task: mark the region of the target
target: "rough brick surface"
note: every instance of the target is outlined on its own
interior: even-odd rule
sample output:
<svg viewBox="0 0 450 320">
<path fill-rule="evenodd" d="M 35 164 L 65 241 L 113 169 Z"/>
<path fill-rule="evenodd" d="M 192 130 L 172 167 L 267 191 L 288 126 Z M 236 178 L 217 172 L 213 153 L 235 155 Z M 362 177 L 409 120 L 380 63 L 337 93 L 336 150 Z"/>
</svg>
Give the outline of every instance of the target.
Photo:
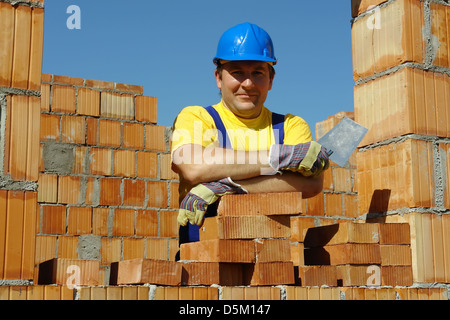
<svg viewBox="0 0 450 320">
<path fill-rule="evenodd" d="M 218 216 L 206 218 L 200 230 L 200 240 L 221 239 L 244 239 L 267 238 L 290 238 L 290 220 L 289 216 Z"/>
<path fill-rule="evenodd" d="M 381 259 L 380 248 L 378 244 L 360 244 L 357 243 L 353 244 L 342 244 L 319 247 L 311 248 L 305 248 L 304 252 L 305 256 L 305 265 L 331 265 L 354 264 L 381 264 Z"/>
<path fill-rule="evenodd" d="M 144 259 L 131 259 L 129 260 L 120 261 L 112 264 L 112 268 L 113 270 L 111 278 L 111 282 L 118 285 L 133 284 L 142 284 L 147 283 L 163 285 L 169 285 L 176 286 L 181 284 L 182 265 L 177 262 L 164 260 Z"/>
<path fill-rule="evenodd" d="M 187 260 L 207 262 L 253 263 L 255 262 L 254 242 L 250 240 L 207 240 L 191 243 L 182 244 L 180 248 L 180 260 Z"/>
<path fill-rule="evenodd" d="M 57 258 L 59 259 L 52 259 L 42 263 L 39 266 L 39 277 L 38 284 L 47 284 L 70 285 L 74 286 L 77 285 L 99 285 L 99 261 L 91 260 L 65 259 Z"/>
<path fill-rule="evenodd" d="M 265 193 L 255 194 L 233 195 L 226 195 L 222 197 L 218 206 L 218 215 L 223 216 L 259 215 L 297 215 L 302 213 L 302 194 L 299 192 L 286 192 L 282 193 Z"/>
</svg>

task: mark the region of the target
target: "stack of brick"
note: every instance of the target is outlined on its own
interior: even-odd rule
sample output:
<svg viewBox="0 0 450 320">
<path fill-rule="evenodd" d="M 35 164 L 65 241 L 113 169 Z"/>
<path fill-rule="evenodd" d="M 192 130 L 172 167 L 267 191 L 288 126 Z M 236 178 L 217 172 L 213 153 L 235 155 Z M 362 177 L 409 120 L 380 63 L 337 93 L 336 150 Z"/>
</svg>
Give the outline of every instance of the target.
<svg viewBox="0 0 450 320">
<path fill-rule="evenodd" d="M 238 195 L 228 195 L 221 198 L 218 208 L 218 216 L 206 218 L 200 230 L 200 242 L 182 244 L 180 250 L 180 256 L 183 263 L 183 285 L 210 285 L 239 286 L 243 285 L 256 286 L 294 284 L 294 270 L 291 258 L 290 243 L 290 217 L 302 213 L 302 193 L 292 192 L 290 193 L 277 193 Z"/>
<path fill-rule="evenodd" d="M 365 223 L 345 222 L 337 224 L 307 229 L 304 242 L 305 247 L 304 254 L 305 266 L 298 266 L 298 284 L 304 286 L 338 286 L 342 287 L 363 286 L 412 286 L 412 273 L 409 224 L 403 223 Z"/>
<path fill-rule="evenodd" d="M 450 66 L 449 43 L 450 25 L 448 21 L 450 6 L 448 1 L 430 0 L 359 1 L 353 0 L 352 4 L 354 20 L 352 26 L 355 110 L 355 120 L 370 130 L 361 143 L 357 155 L 358 215 L 374 222 L 406 222 L 410 224 L 413 274 L 413 282 L 418 283 L 450 283 L 450 214 L 450 190 L 448 183 L 450 176 L 450 163 L 448 159 L 450 148 L 450 94 Z"/>
<path fill-rule="evenodd" d="M 35 233 L 36 228 L 38 172 L 39 144 L 39 115 L 41 88 L 41 74 L 43 47 L 43 31 L 44 17 L 43 0 L 38 1 L 20 1 L 14 5 L 6 2 L 0 2 L 0 129 L 0 269 L 0 282 L 27 283 L 33 279 L 34 267 Z"/>
</svg>

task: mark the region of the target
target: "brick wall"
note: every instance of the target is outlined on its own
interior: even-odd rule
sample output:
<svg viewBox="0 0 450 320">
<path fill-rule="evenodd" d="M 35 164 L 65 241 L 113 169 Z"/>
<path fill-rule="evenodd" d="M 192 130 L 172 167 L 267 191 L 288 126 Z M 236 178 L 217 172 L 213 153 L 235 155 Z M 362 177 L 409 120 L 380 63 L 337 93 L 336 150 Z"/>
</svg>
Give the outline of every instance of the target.
<svg viewBox="0 0 450 320">
<path fill-rule="evenodd" d="M 352 1 L 354 21 L 352 27 L 354 78 L 356 83 L 354 88 L 355 104 L 355 120 L 368 128 L 369 132 L 360 145 L 357 155 L 358 216 L 365 215 L 368 222 L 379 221 L 407 221 L 411 226 L 413 278 L 415 283 L 450 283 L 448 266 L 450 255 L 449 246 L 450 232 L 447 226 L 449 216 L 448 159 L 450 102 L 449 25 L 448 16 L 450 7 L 447 1 L 396 0 L 392 1 Z M 366 11 L 372 4 L 376 7 Z"/>
<path fill-rule="evenodd" d="M 44 14 L 43 1 L 31 3 L 25 1 L 13 6 L 9 3 L 0 2 L 0 138 L 0 179 L 1 183 L 0 198 L 0 280 L 5 279 L 19 281 L 26 281 L 33 278 L 34 264 L 35 237 L 37 206 L 38 165 L 36 161 L 39 157 L 39 134 L 40 128 L 39 119 L 41 73 L 42 59 Z"/>
<path fill-rule="evenodd" d="M 39 212 L 36 239 L 36 265 L 53 258 L 84 259 L 99 259 L 102 273 L 99 284 L 108 284 L 110 263 L 123 259 L 144 258 L 173 259 L 176 252 L 178 231 L 176 222 L 178 191 L 177 178 L 170 169 L 169 141 L 165 127 L 157 125 L 157 98 L 144 96 L 141 86 L 44 74 L 42 81 L 42 90 L 39 175 L 38 182 L 38 194 Z"/>
</svg>

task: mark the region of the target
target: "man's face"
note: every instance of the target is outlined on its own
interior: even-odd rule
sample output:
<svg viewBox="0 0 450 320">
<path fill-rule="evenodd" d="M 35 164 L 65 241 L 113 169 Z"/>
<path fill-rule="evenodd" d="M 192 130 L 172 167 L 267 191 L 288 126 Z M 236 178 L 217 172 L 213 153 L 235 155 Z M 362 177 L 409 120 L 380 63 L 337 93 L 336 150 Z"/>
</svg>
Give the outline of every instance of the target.
<svg viewBox="0 0 450 320">
<path fill-rule="evenodd" d="M 228 108 L 239 117 L 251 119 L 258 117 L 262 109 L 268 93 L 272 87 L 273 79 L 270 75 L 269 66 L 266 62 L 254 61 L 231 61 L 223 65 L 222 77 L 216 72 L 215 74 L 218 88 L 221 89 L 223 101 Z"/>
</svg>

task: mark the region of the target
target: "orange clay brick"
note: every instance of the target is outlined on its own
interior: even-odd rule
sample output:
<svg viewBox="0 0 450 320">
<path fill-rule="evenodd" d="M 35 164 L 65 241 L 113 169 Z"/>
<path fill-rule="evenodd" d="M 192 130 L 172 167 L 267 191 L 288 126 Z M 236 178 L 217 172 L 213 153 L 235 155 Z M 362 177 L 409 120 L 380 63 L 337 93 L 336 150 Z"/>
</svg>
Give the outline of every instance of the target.
<svg viewBox="0 0 450 320">
<path fill-rule="evenodd" d="M 136 217 L 136 236 L 151 237 L 158 237 L 158 215 L 156 210 L 137 210 Z M 167 245 L 164 246 L 167 247 Z"/>
<path fill-rule="evenodd" d="M 144 259 L 133 259 L 116 262 L 112 264 L 112 268 L 117 274 L 117 280 L 112 282 L 119 285 L 130 284 L 142 284 L 146 283 L 177 286 L 181 284 L 181 278 L 182 266 L 180 263 L 173 261 L 160 260 Z"/>
<path fill-rule="evenodd" d="M 167 190 L 167 183 L 166 183 L 162 181 L 147 181 L 147 193 L 148 201 L 147 205 L 148 207 L 159 208 L 167 208 L 167 201 L 168 197 Z"/>
<path fill-rule="evenodd" d="M 340 265 L 336 266 L 337 278 L 340 286 L 348 287 L 349 286 L 381 286 L 381 270 L 379 265 Z"/>
<path fill-rule="evenodd" d="M 59 236 L 58 239 L 57 257 L 59 258 L 68 259 L 78 259 L 78 241 L 79 237 L 75 236 Z"/>
<path fill-rule="evenodd" d="M 57 236 L 46 236 L 36 235 L 35 263 L 36 265 L 56 257 L 57 240 Z"/>
<path fill-rule="evenodd" d="M 178 174 L 173 171 L 172 169 L 171 154 L 161 154 L 159 155 L 160 171 L 160 178 L 164 180 L 178 180 L 179 178 Z"/>
<path fill-rule="evenodd" d="M 166 152 L 168 148 L 167 147 L 165 135 L 165 128 L 164 126 L 154 125 L 145 125 L 145 148 L 146 150 L 157 151 L 161 151 Z"/>
<path fill-rule="evenodd" d="M 41 229 L 41 233 L 46 234 L 65 234 L 66 222 L 66 207 L 59 205 L 57 206 L 41 205 L 42 214 Z"/>
<path fill-rule="evenodd" d="M 255 263 L 254 245 L 253 241 L 247 240 L 222 240 L 208 240 L 182 244 L 180 248 L 180 256 L 181 260 L 186 260 L 206 262 Z"/>
<path fill-rule="evenodd" d="M 158 286 L 155 290 L 153 300 L 219 300 L 219 287 L 170 287 Z"/>
<path fill-rule="evenodd" d="M 83 81 L 85 82 L 85 86 L 91 88 L 99 89 L 114 90 L 114 82 L 104 81 L 100 80 L 86 79 Z"/>
<path fill-rule="evenodd" d="M 123 126 L 123 148 L 138 149 L 143 149 L 144 145 L 144 125 L 139 123 L 124 123 Z"/>
<path fill-rule="evenodd" d="M 2 35 L 0 38 L 0 60 L 3 62 L 0 66 L 0 86 L 5 87 L 11 87 L 11 79 L 13 58 L 14 42 L 15 20 L 15 8 L 11 4 L 7 3 L 0 3 L 0 13 L 1 17 L 0 22 L 0 30 L 2 30 Z"/>
<path fill-rule="evenodd" d="M 42 62 L 43 46 L 43 36 L 44 10 L 41 8 L 28 8 L 20 6 L 16 8 L 15 24 L 14 51 L 12 65 L 12 87 L 39 91 L 40 89 Z"/>
<path fill-rule="evenodd" d="M 144 207 L 146 203 L 145 194 L 145 181 L 140 180 L 123 179 L 123 205 L 125 206 Z"/>
<path fill-rule="evenodd" d="M 377 224 L 379 229 L 379 234 L 380 244 L 385 245 L 408 245 L 411 243 L 410 232 L 410 227 L 408 223 L 381 223 Z"/>
<path fill-rule="evenodd" d="M 90 161 L 89 162 L 89 173 L 95 175 L 106 175 L 104 176 L 112 175 L 112 158 L 113 150 L 105 148 L 91 148 L 90 150 L 89 157 Z"/>
<path fill-rule="evenodd" d="M 222 294 L 221 299 L 224 300 L 281 300 L 281 289 L 278 287 L 269 286 L 265 287 L 241 287 L 229 286 L 227 287 L 222 287 Z"/>
<path fill-rule="evenodd" d="M 39 158 L 39 149 L 40 121 L 35 120 L 39 118 L 40 112 L 40 103 L 39 98 L 19 95 L 7 96 L 7 118 L 5 126 L 5 171 L 9 172 L 11 179 L 27 181 L 37 181 L 38 177 L 39 162 L 35 160 Z"/>
<path fill-rule="evenodd" d="M 295 283 L 293 262 L 258 262 L 254 264 L 248 264 L 244 266 L 244 280 L 248 285 L 253 286 L 276 285 L 287 285 Z"/>
<path fill-rule="evenodd" d="M 52 100 L 51 111 L 54 112 L 75 113 L 75 88 L 71 86 L 53 85 L 52 88 L 53 95 L 52 96 Z"/>
<path fill-rule="evenodd" d="M 47 140 L 59 141 L 60 139 L 61 126 L 60 123 L 61 118 L 59 115 L 41 114 L 40 119 L 40 141 L 49 141 Z"/>
<path fill-rule="evenodd" d="M 325 201 L 325 215 L 329 217 L 338 216 L 343 216 L 343 194 L 341 193 L 324 193 Z"/>
<path fill-rule="evenodd" d="M 240 216 L 236 217 L 228 216 L 217 216 L 215 217 L 210 217 L 205 219 L 200 231 L 200 240 L 223 239 L 244 239 L 267 238 L 290 238 L 290 220 L 289 216 Z"/>
<path fill-rule="evenodd" d="M 112 232 L 113 236 L 133 236 L 135 227 L 134 223 L 135 219 L 135 209 L 114 209 L 113 228 Z"/>
<path fill-rule="evenodd" d="M 379 231 L 378 224 L 346 222 L 336 224 L 309 228 L 306 233 L 304 240 L 305 247 L 309 248 L 314 247 L 321 247 L 327 245 L 332 245 L 350 243 L 379 243 Z"/>
<path fill-rule="evenodd" d="M 132 120 L 134 117 L 134 99 L 132 95 L 126 94 L 122 94 L 107 92 L 101 92 L 101 105 L 100 116 L 107 118 L 112 118 Z"/>
<path fill-rule="evenodd" d="M 178 234 L 179 226 L 177 222 L 178 210 L 170 210 L 166 211 L 160 211 L 159 216 L 160 214 L 160 237 L 167 237 L 171 238 L 178 237 Z"/>
<path fill-rule="evenodd" d="M 344 194 L 343 197 L 344 205 L 344 209 L 343 216 L 351 218 L 356 218 L 359 216 L 358 213 L 358 195 L 356 194 Z"/>
<path fill-rule="evenodd" d="M 170 182 L 169 185 L 170 193 L 169 204 L 169 208 L 176 209 L 180 208 L 179 207 L 179 191 L 180 183 L 174 182 Z"/>
<path fill-rule="evenodd" d="M 308 265 L 331 265 L 354 264 L 381 264 L 381 258 L 379 244 L 353 243 L 348 243 L 346 244 L 328 245 L 323 247 L 305 248 L 304 252 L 305 264 Z"/>
<path fill-rule="evenodd" d="M 412 261 L 411 258 L 411 250 L 410 245 L 380 245 L 381 261 L 381 265 L 388 266 L 394 266 L 401 265 L 405 266 L 407 265 L 411 266 Z"/>
<path fill-rule="evenodd" d="M 87 234 L 91 234 L 92 224 L 92 207 L 68 207 L 68 234 L 77 235 Z"/>
<path fill-rule="evenodd" d="M 78 287 L 74 289 L 76 292 L 77 300 L 124 300 L 122 301 L 130 300 L 134 301 L 139 300 L 149 300 L 149 292 L 148 287 L 142 286 L 127 286 L 123 287 L 109 286 L 103 287 Z"/>
<path fill-rule="evenodd" d="M 202 285 L 210 285 L 235 286 L 243 285 L 244 281 L 243 277 L 244 273 L 243 264 L 235 263 L 204 262 L 196 262 L 185 261 L 181 262 L 182 268 L 182 277 L 181 284 L 185 286 Z"/>
<path fill-rule="evenodd" d="M 169 258 L 169 252 L 168 248 L 170 240 L 174 240 L 178 242 L 178 241 L 177 239 L 152 238 L 153 239 L 147 239 L 146 244 L 146 258 L 150 259 L 165 260 L 176 260 L 174 259 Z M 156 216 L 156 211 L 155 214 Z"/>
<path fill-rule="evenodd" d="M 124 238 L 123 241 L 123 260 L 127 260 L 140 258 L 144 258 L 145 256 L 145 242 L 146 240 L 142 238 Z"/>
<path fill-rule="evenodd" d="M 129 84 L 115 83 L 115 91 L 127 92 L 132 93 L 139 94 L 143 94 L 143 88 L 142 86 Z"/>
<path fill-rule="evenodd" d="M 422 31 L 424 26 L 423 9 L 423 4 L 417 0 L 398 0 L 372 14 L 355 21 L 352 26 L 352 36 L 354 80 L 356 81 L 361 78 L 365 78 L 374 74 L 407 62 L 413 62 L 422 63 L 425 55 L 425 43 Z"/>
<path fill-rule="evenodd" d="M 148 122 L 156 124 L 157 122 L 157 97 L 136 96 L 136 120 L 142 122 Z"/>
<path fill-rule="evenodd" d="M 108 219 L 110 211 L 110 209 L 108 208 L 93 208 L 92 219 L 92 234 L 96 235 L 107 236 L 108 234 Z"/>
<path fill-rule="evenodd" d="M 95 118 L 86 118 L 86 144 L 91 145 L 97 145 L 98 143 L 98 124 L 99 120 Z"/>
<path fill-rule="evenodd" d="M 33 278 L 34 259 L 37 210 L 37 193 L 25 191 L 12 191 L 0 190 L 0 279 L 21 279 L 25 280 Z"/>
<path fill-rule="evenodd" d="M 121 179 L 119 178 L 100 178 L 100 194 L 99 205 L 121 205 L 122 200 L 121 199 L 121 191 L 120 193 Z"/>
<path fill-rule="evenodd" d="M 308 215 L 317 216 L 324 216 L 325 208 L 325 196 L 324 192 L 320 192 L 320 193 L 313 197 L 305 199 L 306 203 L 306 205 L 304 205 L 304 209 L 303 213 Z"/>
<path fill-rule="evenodd" d="M 52 203 L 56 203 L 57 201 L 57 183 L 58 175 L 48 174 L 41 173 L 43 174 L 39 174 L 38 185 L 38 201 L 41 202 Z"/>
<path fill-rule="evenodd" d="M 77 114 L 98 117 L 100 110 L 100 91 L 88 89 L 89 88 L 79 88 L 77 94 Z"/>
<path fill-rule="evenodd" d="M 102 245 L 100 249 L 101 259 L 101 265 L 105 265 L 121 260 L 121 255 L 122 239 L 120 238 L 102 237 L 101 239 L 101 243 Z"/>
<path fill-rule="evenodd" d="M 231 216 L 254 215 L 297 215 L 302 213 L 302 194 L 299 192 L 287 192 L 285 193 L 264 193 L 254 194 L 232 195 L 226 195 L 221 198 L 218 208 L 218 216 Z"/>
<path fill-rule="evenodd" d="M 441 163 L 441 171 L 444 178 L 446 182 L 450 181 L 450 143 L 440 143 L 439 146 L 439 151 L 442 158 Z M 446 183 L 443 187 L 444 191 L 444 205 L 446 208 L 450 208 L 450 184 Z"/>
<path fill-rule="evenodd" d="M 57 75 L 53 75 L 53 83 L 62 84 L 72 85 L 75 86 L 82 86 L 84 80 L 81 78 L 67 76 Z"/>
<path fill-rule="evenodd" d="M 135 175 L 136 152 L 131 150 L 114 150 L 114 168 L 113 172 L 115 176 L 134 177 Z"/>
<path fill-rule="evenodd" d="M 44 262 L 39 265 L 39 284 L 79 285 L 98 285 L 99 281 L 98 277 L 99 273 L 99 261 L 89 260 L 63 259 L 54 259 Z"/>
<path fill-rule="evenodd" d="M 99 119 L 98 128 L 98 145 L 101 146 L 120 147 L 121 141 L 121 123 L 118 121 Z"/>
<path fill-rule="evenodd" d="M 414 207 L 435 207 L 434 183 L 435 179 L 433 170 L 434 164 L 432 142 L 408 139 L 402 142 L 395 143 L 358 153 L 358 210 L 360 215 L 372 212 L 383 212 L 394 209 Z"/>
<path fill-rule="evenodd" d="M 84 117 L 72 116 L 62 116 L 61 127 L 62 138 L 62 142 L 67 143 L 85 144 L 85 121 Z"/>
<path fill-rule="evenodd" d="M 412 286 L 413 282 L 412 267 L 410 266 L 381 266 L 381 286 Z"/>
<path fill-rule="evenodd" d="M 358 123 L 369 129 L 360 146 L 407 134 L 421 134 L 433 136 L 449 137 L 450 113 L 447 108 L 450 103 L 450 78 L 444 74 L 407 67 L 392 74 L 384 76 L 360 85 L 355 86 L 354 90 L 355 102 L 355 114 Z"/>
<path fill-rule="evenodd" d="M 290 239 L 255 239 L 255 262 L 276 262 L 291 261 L 291 256 Z"/>
<path fill-rule="evenodd" d="M 450 52 L 449 48 L 450 36 L 450 25 L 449 21 L 450 9 L 448 5 L 447 6 L 435 3 L 430 3 L 431 13 L 432 14 L 431 21 L 431 34 L 436 37 L 439 44 L 433 64 L 444 67 L 449 68 L 450 66 Z"/>
<path fill-rule="evenodd" d="M 137 177 L 144 178 L 157 178 L 158 176 L 158 154 L 154 152 L 146 152 L 138 151 L 137 154 Z"/>
<path fill-rule="evenodd" d="M 366 12 L 368 10 L 373 7 L 377 6 L 387 1 L 388 0 L 351 0 L 352 17 L 356 17 L 362 13 Z"/>
<path fill-rule="evenodd" d="M 82 200 L 81 189 L 81 177 L 71 176 L 58 176 L 58 203 L 69 204 L 80 204 Z"/>
<path fill-rule="evenodd" d="M 291 228 L 291 238 L 290 236 L 291 241 L 296 242 L 303 242 L 304 240 L 305 234 L 308 228 L 312 228 L 316 226 L 315 223 L 315 218 L 311 217 L 296 216 L 291 218 L 290 222 Z"/>
<path fill-rule="evenodd" d="M 296 284 L 303 286 L 334 286 L 334 287 L 338 285 L 337 272 L 337 266 L 327 265 L 320 265 L 316 266 L 298 266 L 298 277 L 296 280 Z"/>
<path fill-rule="evenodd" d="M 51 88 L 50 84 L 41 84 L 41 111 L 44 111 L 49 112 L 50 110 L 50 96 Z"/>
</svg>

